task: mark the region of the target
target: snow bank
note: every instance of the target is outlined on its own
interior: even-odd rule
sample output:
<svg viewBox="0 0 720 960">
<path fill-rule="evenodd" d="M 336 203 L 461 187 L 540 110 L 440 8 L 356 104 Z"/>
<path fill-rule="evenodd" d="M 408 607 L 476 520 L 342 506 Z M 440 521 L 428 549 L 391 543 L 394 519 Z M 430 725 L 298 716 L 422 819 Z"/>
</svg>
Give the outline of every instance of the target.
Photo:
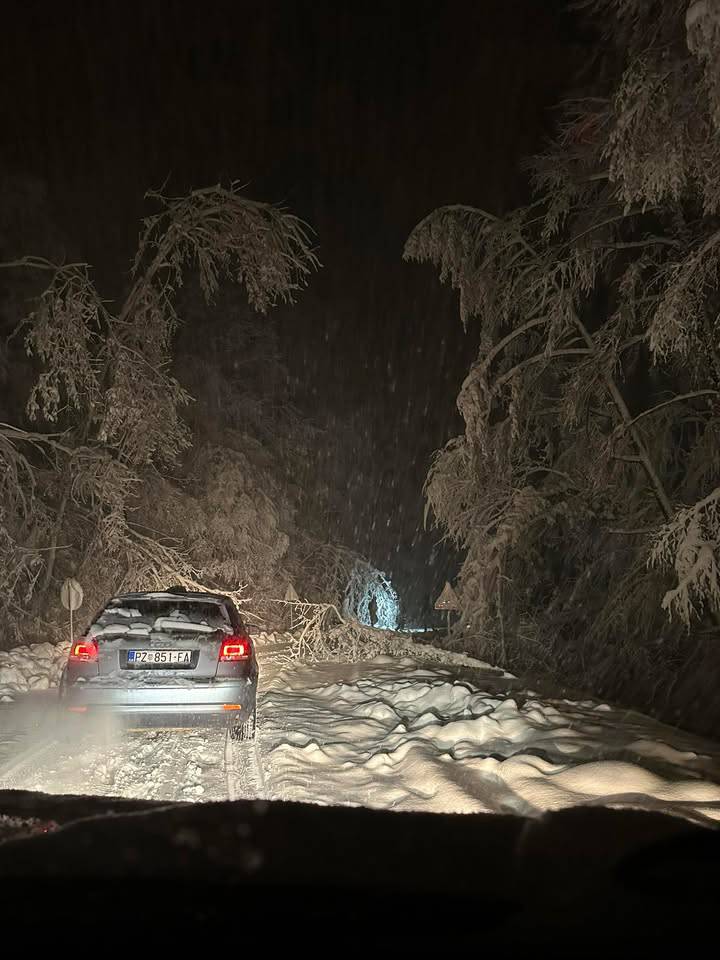
<svg viewBox="0 0 720 960">
<path fill-rule="evenodd" d="M 0 651 L 0 701 L 8 701 L 14 699 L 15 694 L 35 689 L 46 689 L 57 684 L 69 652 L 69 641 L 56 644 L 45 642 L 28 645 L 19 646 L 7 651 Z"/>
<path fill-rule="evenodd" d="M 720 784 L 719 748 L 638 715 L 590 702 L 552 701 L 510 690 L 502 677 L 478 674 L 477 684 L 451 668 L 382 656 L 373 662 L 353 665 L 327 664 L 282 666 L 266 669 L 261 711 L 260 748 L 268 794 L 271 798 L 441 812 L 510 812 L 529 815 L 572 805 L 594 803 L 657 808 L 701 819 L 720 819 Z"/>
</svg>

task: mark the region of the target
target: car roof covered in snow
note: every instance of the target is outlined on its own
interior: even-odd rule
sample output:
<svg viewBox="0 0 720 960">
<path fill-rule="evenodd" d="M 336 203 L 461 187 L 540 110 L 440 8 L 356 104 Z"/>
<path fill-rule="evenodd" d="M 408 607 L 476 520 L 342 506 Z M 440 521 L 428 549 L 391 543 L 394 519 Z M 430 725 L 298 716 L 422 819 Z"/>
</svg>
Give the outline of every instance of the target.
<svg viewBox="0 0 720 960">
<path fill-rule="evenodd" d="M 107 602 L 111 604 L 129 601 L 145 600 L 192 601 L 214 602 L 220 604 L 233 604 L 229 597 L 219 594 L 204 592 L 190 592 L 147 591 L 145 592 L 132 592 L 114 596 Z"/>
<path fill-rule="evenodd" d="M 165 602 L 180 605 L 184 603 L 202 603 L 213 604 L 223 608 L 233 624 L 239 629 L 244 629 L 244 620 L 231 598 L 219 593 L 199 591 L 189 591 L 169 589 L 162 591 L 151 591 L 133 592 L 115 595 L 107 601 L 104 610 L 108 610 L 125 605 L 137 604 L 146 601 Z"/>
</svg>

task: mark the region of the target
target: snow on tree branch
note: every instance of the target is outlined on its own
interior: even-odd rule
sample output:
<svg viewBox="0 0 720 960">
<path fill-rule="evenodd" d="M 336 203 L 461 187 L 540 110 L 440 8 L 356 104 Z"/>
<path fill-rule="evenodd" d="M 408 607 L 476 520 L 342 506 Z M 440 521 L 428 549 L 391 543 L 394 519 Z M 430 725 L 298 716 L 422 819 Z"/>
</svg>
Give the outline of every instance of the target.
<svg viewBox="0 0 720 960">
<path fill-rule="evenodd" d="M 292 214 L 271 205 L 250 200 L 241 195 L 239 184 L 233 183 L 228 190 L 220 185 L 192 192 L 184 197 L 167 197 L 152 191 L 146 195 L 162 204 L 161 212 L 146 219 L 133 269 L 135 276 L 155 278 L 159 273 L 163 279 L 163 291 L 179 288 L 183 282 L 183 271 L 187 268 L 197 269 L 202 290 L 209 301 L 215 295 L 222 279 L 238 283 L 246 288 L 250 304 L 263 313 L 278 301 L 293 302 L 295 293 L 305 285 L 310 274 L 320 265 L 310 245 L 308 226 Z"/>
<path fill-rule="evenodd" d="M 674 570 L 677 580 L 677 585 L 665 594 L 662 605 L 671 617 L 676 615 L 686 627 L 706 609 L 717 611 L 720 607 L 720 579 L 718 567 L 718 549 L 720 545 L 720 488 L 716 488 L 707 496 L 692 506 L 679 510 L 670 522 L 661 527 L 655 537 L 649 561 L 652 566 Z"/>
<path fill-rule="evenodd" d="M 83 264 L 56 268 L 50 285 L 41 295 L 38 307 L 25 322 L 29 329 L 25 338 L 27 354 L 37 356 L 45 367 L 31 391 L 27 407 L 30 418 L 55 422 L 62 411 L 69 407 L 77 410 L 94 404 L 100 391 L 98 375 L 98 354 L 107 322 L 105 308 L 90 279 L 88 266 Z"/>
<path fill-rule="evenodd" d="M 720 2 L 716 0 L 693 0 L 688 7 L 685 19 L 685 23 L 688 48 L 703 66 L 710 103 L 711 114 L 716 128 L 720 125 L 720 65 L 718 61 L 720 54 Z"/>
</svg>

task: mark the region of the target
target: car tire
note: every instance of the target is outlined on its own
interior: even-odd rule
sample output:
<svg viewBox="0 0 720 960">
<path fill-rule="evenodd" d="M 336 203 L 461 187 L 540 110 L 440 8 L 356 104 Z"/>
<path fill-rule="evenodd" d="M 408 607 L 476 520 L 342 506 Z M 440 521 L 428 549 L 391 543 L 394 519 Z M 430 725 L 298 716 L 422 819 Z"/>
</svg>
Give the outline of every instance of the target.
<svg viewBox="0 0 720 960">
<path fill-rule="evenodd" d="M 247 741 L 255 739 L 256 727 L 256 711 L 254 708 L 252 712 L 242 724 L 236 725 L 229 728 L 230 738 L 239 741 Z"/>
</svg>

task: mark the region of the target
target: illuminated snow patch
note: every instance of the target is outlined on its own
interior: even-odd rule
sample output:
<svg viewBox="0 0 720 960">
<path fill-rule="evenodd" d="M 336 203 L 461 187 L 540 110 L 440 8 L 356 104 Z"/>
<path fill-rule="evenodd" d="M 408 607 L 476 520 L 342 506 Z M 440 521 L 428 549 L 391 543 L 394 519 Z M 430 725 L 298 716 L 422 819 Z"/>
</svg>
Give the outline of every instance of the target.
<svg viewBox="0 0 720 960">
<path fill-rule="evenodd" d="M 362 624 L 386 630 L 396 630 L 400 611 L 398 596 L 389 579 L 384 573 L 365 561 L 360 561 L 355 565 L 347 587 L 343 607 L 345 613 Z"/>
<path fill-rule="evenodd" d="M 509 692 L 505 678 L 477 672 L 458 677 L 454 666 L 383 657 L 361 664 L 329 663 L 266 667 L 263 676 L 267 692 L 261 710 L 259 741 L 268 798 L 306 802 L 348 804 L 387 809 L 466 813 L 489 811 L 532 815 L 581 803 L 659 810 L 706 822 L 720 820 L 720 759 L 716 746 L 638 715 L 592 703 L 529 697 Z"/>
</svg>

